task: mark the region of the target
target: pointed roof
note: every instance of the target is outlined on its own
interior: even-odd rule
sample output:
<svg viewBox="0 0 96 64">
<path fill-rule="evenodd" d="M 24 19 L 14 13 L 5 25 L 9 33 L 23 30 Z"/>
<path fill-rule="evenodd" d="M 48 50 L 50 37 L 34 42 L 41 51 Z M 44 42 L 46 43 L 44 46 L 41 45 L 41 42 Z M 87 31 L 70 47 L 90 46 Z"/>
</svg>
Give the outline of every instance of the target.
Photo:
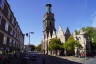
<svg viewBox="0 0 96 64">
<path fill-rule="evenodd" d="M 71 34 L 69 28 L 67 27 L 65 34 Z"/>
<path fill-rule="evenodd" d="M 65 34 L 64 33 L 62 27 L 59 25 L 58 34 L 61 33 Z"/>
<path fill-rule="evenodd" d="M 58 31 L 63 31 L 62 27 L 59 25 L 59 27 Z"/>
<path fill-rule="evenodd" d="M 65 42 L 65 38 L 63 30 L 61 26 L 59 26 L 58 32 L 57 35 L 57 39 L 58 37 L 61 41 L 61 43 L 64 43 Z"/>
<path fill-rule="evenodd" d="M 56 32 L 54 31 L 53 30 L 52 38 L 55 38 L 56 36 Z"/>
</svg>

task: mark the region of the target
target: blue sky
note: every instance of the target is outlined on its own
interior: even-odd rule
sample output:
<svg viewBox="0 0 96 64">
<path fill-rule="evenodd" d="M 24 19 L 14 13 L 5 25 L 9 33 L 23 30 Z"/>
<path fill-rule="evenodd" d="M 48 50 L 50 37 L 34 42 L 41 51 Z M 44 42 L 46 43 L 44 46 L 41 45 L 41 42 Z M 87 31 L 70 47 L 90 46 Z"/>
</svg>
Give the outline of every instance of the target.
<svg viewBox="0 0 96 64">
<path fill-rule="evenodd" d="M 66 28 L 66 27 L 70 27 L 69 28 L 72 33 L 75 29 L 79 29 L 78 30 L 82 27 L 91 26 L 96 26 L 96 0 L 49 0 L 51 1 L 47 0 L 8 0 L 9 3 L 13 12 L 14 12 L 15 17 L 16 17 L 19 24 L 23 32 L 23 33 L 32 32 L 30 31 L 35 32 L 32 36 L 31 34 L 31 44 L 37 45 L 41 43 L 41 39 L 43 38 L 43 32 L 42 34 L 43 28 L 42 30 L 43 24 L 42 25 L 43 17 L 46 11 L 45 4 L 49 3 L 49 2 L 51 3 L 53 7 L 52 6 L 52 11 L 55 15 L 56 28 L 58 31 L 58 27 L 60 24 L 65 32 Z M 25 37 L 25 44 L 28 44 L 28 39 L 29 38 Z"/>
</svg>

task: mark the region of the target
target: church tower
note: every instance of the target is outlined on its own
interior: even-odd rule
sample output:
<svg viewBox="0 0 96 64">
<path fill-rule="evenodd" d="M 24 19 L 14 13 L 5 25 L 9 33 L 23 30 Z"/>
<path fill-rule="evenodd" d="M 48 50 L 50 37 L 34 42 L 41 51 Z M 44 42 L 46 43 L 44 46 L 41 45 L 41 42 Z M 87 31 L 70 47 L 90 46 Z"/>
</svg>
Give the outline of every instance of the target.
<svg viewBox="0 0 96 64">
<path fill-rule="evenodd" d="M 48 49 L 49 41 L 53 36 L 53 34 L 56 34 L 55 23 L 54 14 L 52 12 L 52 8 L 51 10 L 52 6 L 51 4 L 46 4 L 46 10 L 47 10 L 44 16 L 43 25 L 43 29 L 44 39 L 44 43 L 45 49 L 44 47 L 45 53 L 46 54 L 48 54 Z"/>
<path fill-rule="evenodd" d="M 54 14 L 52 12 L 52 8 L 51 10 L 52 5 L 50 4 L 46 4 L 46 7 L 47 11 L 44 16 L 44 22 L 43 20 L 44 28 L 44 38 L 48 38 L 50 33 L 51 38 L 52 36 L 54 31 L 56 34 L 55 23 Z"/>
</svg>

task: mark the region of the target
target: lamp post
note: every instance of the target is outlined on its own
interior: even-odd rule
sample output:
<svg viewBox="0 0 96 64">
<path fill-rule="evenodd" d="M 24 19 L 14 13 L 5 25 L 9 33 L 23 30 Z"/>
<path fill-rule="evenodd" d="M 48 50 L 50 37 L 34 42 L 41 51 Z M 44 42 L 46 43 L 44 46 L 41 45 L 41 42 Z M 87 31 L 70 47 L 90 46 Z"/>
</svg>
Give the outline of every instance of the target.
<svg viewBox="0 0 96 64">
<path fill-rule="evenodd" d="M 30 32 L 25 34 L 27 35 L 25 36 L 29 37 L 29 47 L 28 45 L 30 51 L 30 35 L 33 34 L 34 34 L 34 32 Z"/>
</svg>

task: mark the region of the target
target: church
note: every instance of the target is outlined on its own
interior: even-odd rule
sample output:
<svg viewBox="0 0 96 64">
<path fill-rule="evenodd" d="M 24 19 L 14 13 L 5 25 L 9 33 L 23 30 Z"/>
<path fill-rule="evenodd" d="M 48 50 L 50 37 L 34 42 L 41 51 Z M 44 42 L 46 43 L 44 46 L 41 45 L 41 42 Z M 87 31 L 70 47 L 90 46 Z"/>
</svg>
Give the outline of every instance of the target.
<svg viewBox="0 0 96 64">
<path fill-rule="evenodd" d="M 87 53 L 90 54 L 91 52 L 91 48 L 89 39 L 87 35 L 84 31 L 80 30 L 79 33 L 80 34 L 74 34 L 76 33 L 71 34 L 69 29 L 67 26 L 65 33 L 63 30 L 61 26 L 60 25 L 58 30 L 56 30 L 55 26 L 55 22 L 54 13 L 52 11 L 52 5 L 50 4 L 46 4 L 46 8 L 47 10 L 44 16 L 43 25 L 43 34 L 42 45 L 42 49 L 45 55 L 46 54 L 50 55 L 50 50 L 49 52 L 48 47 L 50 39 L 55 38 L 56 38 L 60 39 L 61 43 L 64 43 L 68 40 L 70 36 L 73 36 L 75 40 L 78 40 L 82 47 L 82 49 L 77 49 L 76 47 L 75 52 L 75 54 L 79 55 L 76 53 L 79 52 L 86 55 Z"/>
<path fill-rule="evenodd" d="M 56 31 L 55 24 L 54 12 L 53 14 L 52 11 L 52 5 L 50 4 L 46 4 L 46 8 L 47 10 L 44 16 L 43 25 L 43 35 L 44 35 L 42 43 L 42 48 L 45 54 L 49 54 L 48 51 L 48 47 L 50 39 L 55 38 L 57 38 L 61 40 L 61 43 L 63 43 L 69 38 L 71 34 L 69 29 L 68 26 L 65 33 L 64 33 L 62 28 L 60 25 L 58 31 Z"/>
</svg>

